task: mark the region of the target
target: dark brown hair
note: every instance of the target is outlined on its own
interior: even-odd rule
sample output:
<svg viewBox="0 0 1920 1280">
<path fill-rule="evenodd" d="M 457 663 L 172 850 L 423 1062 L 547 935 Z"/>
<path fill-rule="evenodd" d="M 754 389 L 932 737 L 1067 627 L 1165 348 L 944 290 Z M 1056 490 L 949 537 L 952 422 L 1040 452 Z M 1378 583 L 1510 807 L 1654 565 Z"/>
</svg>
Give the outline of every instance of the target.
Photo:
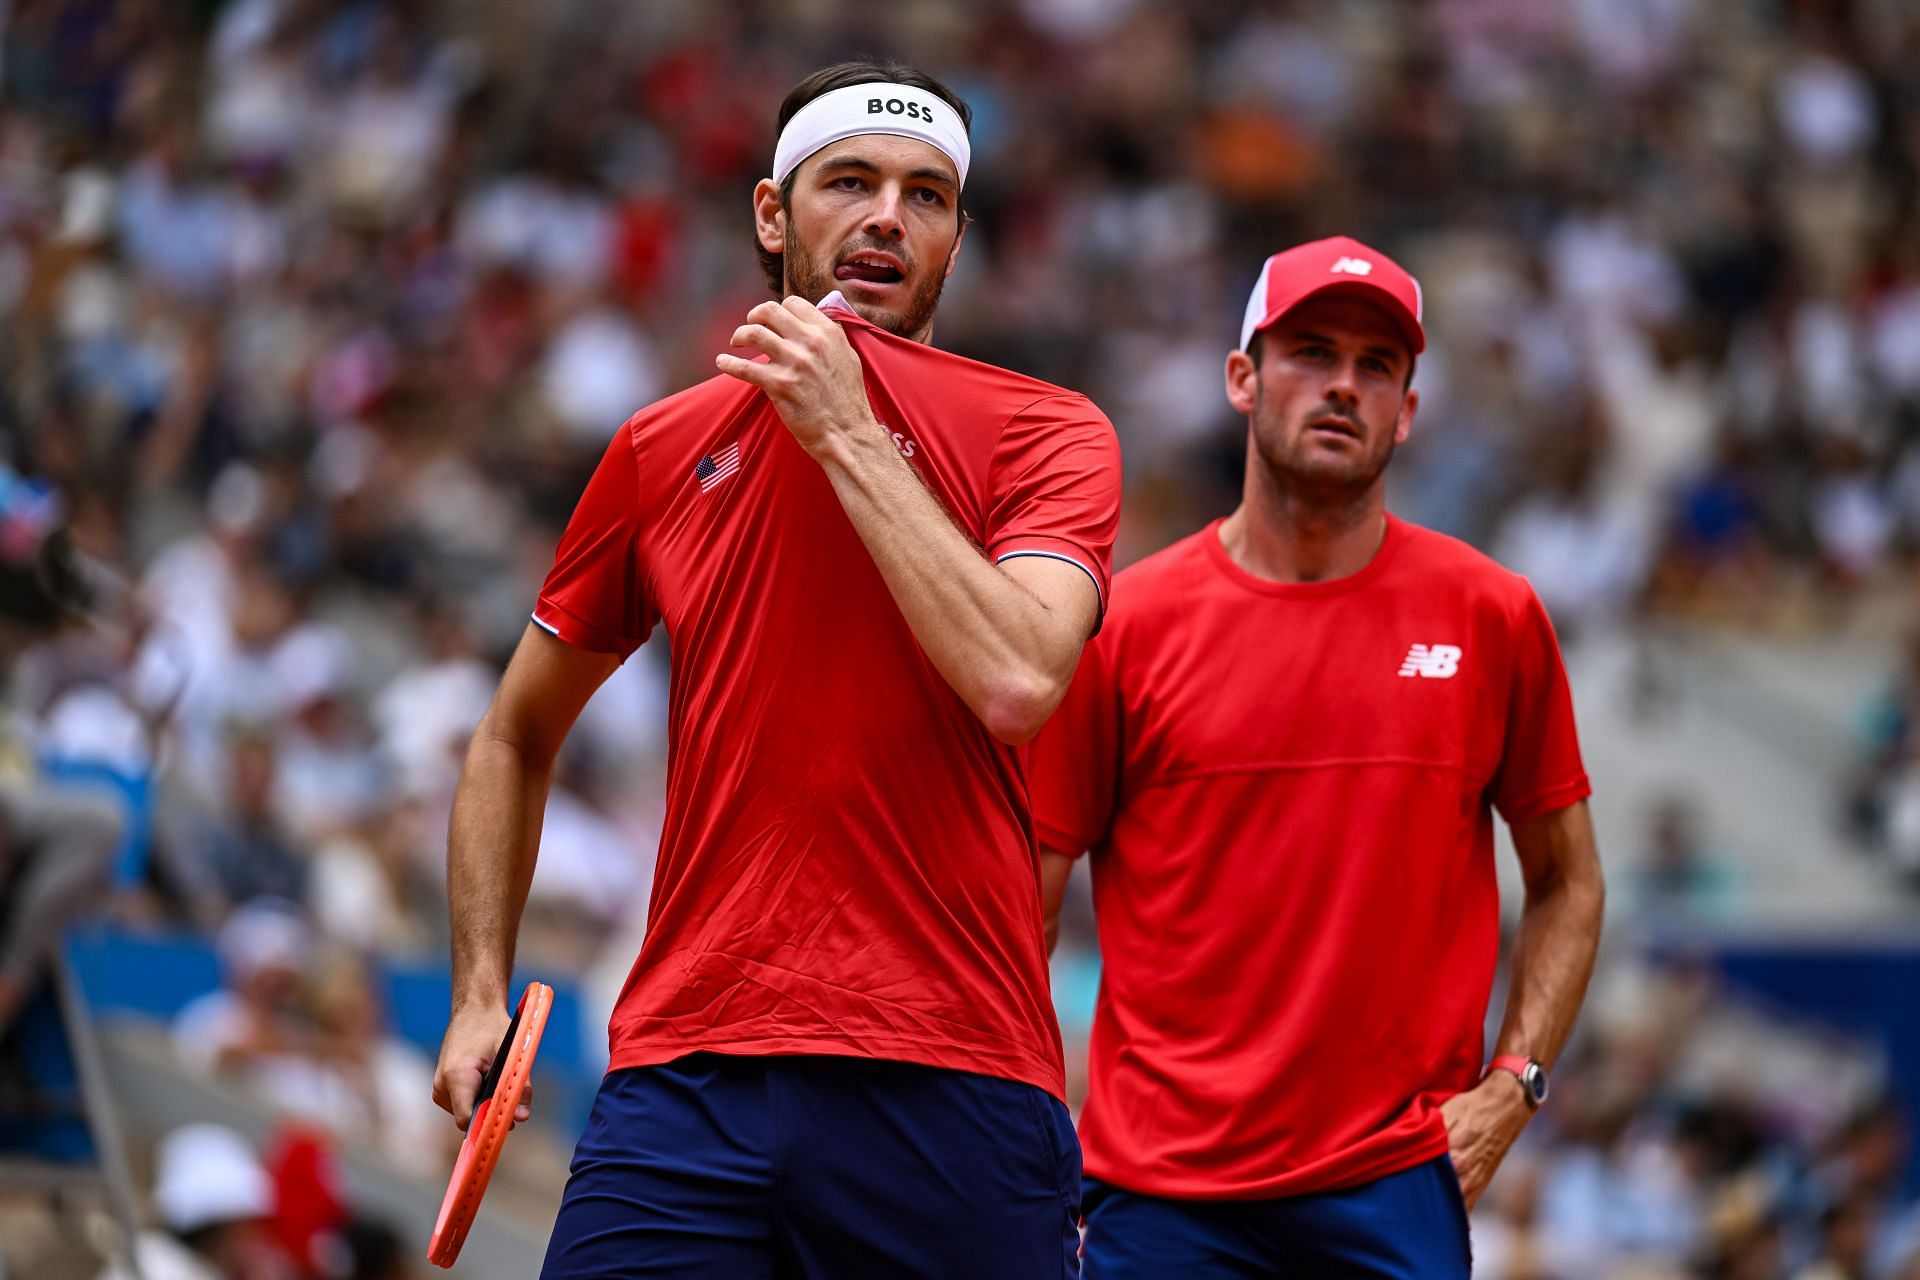
<svg viewBox="0 0 1920 1280">
<path fill-rule="evenodd" d="M 924 90 L 952 106 L 970 133 L 971 110 L 957 94 L 933 77 L 903 62 L 862 59 L 839 63 L 818 70 L 796 84 L 780 105 L 775 132 L 775 138 L 804 106 L 827 93 L 850 86 L 879 82 L 897 83 Z M 784 290 L 784 255 L 768 252 L 755 236 L 754 245 L 770 290 L 777 296 Z M 792 191 L 798 172 L 798 167 L 782 180 L 779 194 L 782 208 L 790 212 Z M 958 209 L 959 225 L 964 226 L 970 219 L 962 203 Z"/>
</svg>

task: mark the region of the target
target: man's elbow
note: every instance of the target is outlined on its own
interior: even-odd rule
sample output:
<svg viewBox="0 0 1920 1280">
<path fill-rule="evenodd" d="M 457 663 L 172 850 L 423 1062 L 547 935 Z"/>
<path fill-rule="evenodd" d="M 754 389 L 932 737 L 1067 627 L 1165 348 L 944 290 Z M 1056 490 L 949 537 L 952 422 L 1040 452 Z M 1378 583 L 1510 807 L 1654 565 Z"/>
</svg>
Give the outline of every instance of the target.
<svg viewBox="0 0 1920 1280">
<path fill-rule="evenodd" d="M 1606 896 L 1604 875 L 1598 858 L 1589 856 L 1569 860 L 1552 868 L 1551 873 L 1528 887 L 1528 897 L 1559 902 L 1579 917 L 1597 922 L 1604 916 Z"/>
<path fill-rule="evenodd" d="M 486 767 L 484 761 L 506 757 L 528 770 L 543 771 L 551 768 L 563 736 L 547 732 L 530 716 L 518 713 L 497 696 L 471 735 L 464 758 L 463 772 Z"/>
<path fill-rule="evenodd" d="M 1066 682 L 1037 671 L 1029 671 L 1004 678 L 986 691 L 975 708 L 980 721 L 996 739 L 1009 745 L 1021 745 L 1035 737 L 1058 706 L 1066 691 Z"/>
<path fill-rule="evenodd" d="M 1607 893 L 1604 874 L 1596 858 L 1581 879 L 1582 899 L 1593 916 L 1597 919 L 1604 916 Z"/>
</svg>

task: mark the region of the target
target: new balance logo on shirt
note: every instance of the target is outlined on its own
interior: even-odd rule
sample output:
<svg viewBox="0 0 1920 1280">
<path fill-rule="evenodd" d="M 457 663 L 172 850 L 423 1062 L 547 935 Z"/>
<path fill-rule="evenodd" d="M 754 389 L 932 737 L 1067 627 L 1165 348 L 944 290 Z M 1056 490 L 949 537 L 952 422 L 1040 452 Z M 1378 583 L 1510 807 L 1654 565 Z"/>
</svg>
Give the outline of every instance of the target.
<svg viewBox="0 0 1920 1280">
<path fill-rule="evenodd" d="M 1416 677 L 1441 679 L 1450 678 L 1457 673 L 1462 651 L 1458 646 L 1441 644 L 1431 645 L 1415 643 L 1410 648 L 1398 671 L 1400 677 Z"/>
<path fill-rule="evenodd" d="M 1338 259 L 1331 268 L 1331 273 L 1346 273 L 1361 276 L 1369 276 L 1374 266 L 1369 260 L 1346 256 Z"/>
</svg>

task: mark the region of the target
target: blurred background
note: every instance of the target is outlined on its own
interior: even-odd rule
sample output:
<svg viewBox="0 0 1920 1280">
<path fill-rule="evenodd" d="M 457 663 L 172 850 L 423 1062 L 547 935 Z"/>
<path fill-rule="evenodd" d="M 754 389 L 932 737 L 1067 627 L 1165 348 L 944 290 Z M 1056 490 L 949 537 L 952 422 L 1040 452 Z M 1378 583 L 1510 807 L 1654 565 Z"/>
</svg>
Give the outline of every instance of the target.
<svg viewBox="0 0 1920 1280">
<path fill-rule="evenodd" d="M 62 844 L 9 810 L 0 879 L 12 935 L 81 924 L 66 952 L 95 1008 L 152 1275 L 416 1277 L 457 1134 L 427 1097 L 446 1001 L 445 823 L 457 766 L 593 461 L 632 409 L 699 379 L 762 287 L 750 241 L 749 188 L 769 167 L 777 102 L 810 69 L 858 53 L 902 56 L 950 82 L 974 107 L 973 225 L 938 318 L 937 344 L 1088 392 L 1115 421 L 1128 469 L 1120 564 L 1184 535 L 1237 501 L 1245 430 L 1223 400 L 1221 367 L 1261 258 L 1299 239 L 1348 232 L 1393 253 L 1424 281 L 1430 336 L 1417 429 L 1390 474 L 1398 514 L 1471 540 L 1534 581 L 1567 645 L 1612 897 L 1601 971 L 1553 1096 L 1476 1214 L 1477 1276 L 1871 1280 L 1920 1278 L 1912 1108 L 1920 1096 L 1920 581 L 1920 7 L 1907 0 L 1346 0 L 1342 4 L 1081 0 L 699 3 L 689 0 L 0 0 L 0 575 L 87 605 L 90 622 L 3 606 L 4 810 L 75 797 Z M 605 1052 L 604 1017 L 642 937 L 664 770 L 665 636 L 655 635 L 588 707 L 556 780 L 519 955 L 524 972 L 560 986 L 535 1123 L 515 1139 L 460 1274 L 530 1274 Z M 100 1275 L 111 1234 L 98 1206 L 32 1194 L 0 1200 L 0 1269 L 49 1280 Z M 1084 884 L 1075 884 L 1055 981 L 1078 1093 L 1098 968 Z M 16 936 L 0 946 L 0 1024 L 29 1018 L 44 966 Z M 0 1056 L 0 1115 L 46 1104 L 20 1033 Z"/>
</svg>

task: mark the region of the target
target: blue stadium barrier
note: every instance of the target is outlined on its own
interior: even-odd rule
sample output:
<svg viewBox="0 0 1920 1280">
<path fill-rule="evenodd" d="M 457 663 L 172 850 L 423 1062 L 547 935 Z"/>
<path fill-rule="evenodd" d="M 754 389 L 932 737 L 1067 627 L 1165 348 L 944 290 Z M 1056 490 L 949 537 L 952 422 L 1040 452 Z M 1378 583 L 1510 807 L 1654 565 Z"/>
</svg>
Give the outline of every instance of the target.
<svg viewBox="0 0 1920 1280">
<path fill-rule="evenodd" d="M 1767 943 L 1725 944 L 1697 959 L 1709 960 L 1730 986 L 1782 1012 L 1807 1019 L 1881 1049 L 1887 1055 L 1891 1085 L 1897 1097 L 1920 1119 L 1920 1015 L 1915 1015 L 1913 993 L 1920 990 L 1920 941 L 1911 944 Z M 138 934 L 113 927 L 77 933 L 71 943 L 74 962 L 89 1000 L 100 1011 L 130 1011 L 169 1021 L 191 1000 L 219 986 L 219 963 L 210 944 L 198 936 Z M 555 1002 L 540 1054 L 540 1107 L 563 1126 L 581 1127 L 599 1082 L 599 1066 L 585 1052 L 581 1000 L 573 985 L 555 981 Z M 382 975 L 394 1032 L 432 1056 L 437 1053 L 452 993 L 445 965 L 424 961 L 388 964 Z M 1920 1143 L 1907 1169 L 1909 1188 L 1920 1190 Z"/>
<path fill-rule="evenodd" d="M 212 945 L 201 936 L 183 933 L 139 933 L 116 927 L 104 926 L 76 932 L 69 941 L 71 957 L 89 1002 L 98 1013 L 133 1012 L 169 1023 L 189 1002 L 220 987 L 220 964 Z M 555 987 L 555 1000 L 542 1041 L 536 1076 L 539 1108 L 564 1128 L 582 1128 L 600 1079 L 599 1067 L 585 1052 L 581 999 L 572 984 L 542 978 Z M 444 962 L 388 962 L 378 973 L 394 1034 L 436 1057 L 451 1001 L 450 978 Z M 528 977 L 516 977 L 516 994 Z"/>
<path fill-rule="evenodd" d="M 7 1031 L 7 1039 L 34 1088 L 37 1100 L 46 1108 L 45 1114 L 0 1114 L 0 1152 L 65 1164 L 90 1164 L 98 1159 L 98 1148 L 83 1111 L 79 1068 L 61 1016 L 53 983 L 44 983 Z"/>
<path fill-rule="evenodd" d="M 1720 946 L 1712 956 L 1715 968 L 1729 986 L 1759 1000 L 1771 1008 L 1812 1021 L 1878 1049 L 1886 1054 L 1890 1089 L 1912 1119 L 1920 1119 L 1920 1010 L 1915 993 L 1920 991 L 1920 941 L 1877 944 L 1870 942 L 1751 943 Z M 1910 1194 L 1920 1190 L 1920 1142 L 1910 1144 L 1905 1185 Z"/>
</svg>

